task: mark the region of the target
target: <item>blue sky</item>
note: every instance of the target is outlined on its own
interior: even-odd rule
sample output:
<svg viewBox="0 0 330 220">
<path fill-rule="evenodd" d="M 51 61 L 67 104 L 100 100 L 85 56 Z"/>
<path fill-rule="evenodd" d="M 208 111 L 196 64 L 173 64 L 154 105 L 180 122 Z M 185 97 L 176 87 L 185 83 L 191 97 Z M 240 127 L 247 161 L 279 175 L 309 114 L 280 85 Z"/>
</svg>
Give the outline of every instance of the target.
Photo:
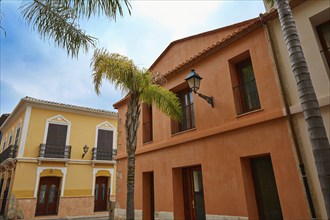
<svg viewBox="0 0 330 220">
<path fill-rule="evenodd" d="M 21 1 L 17 0 L 1 0 L 1 9 L 3 15 L 1 26 L 6 30 L 6 37 L 3 31 L 0 32 L 0 48 L 1 52 L 0 75 L 0 114 L 11 112 L 22 97 L 28 96 L 40 99 L 109 110 L 114 110 L 112 105 L 124 96 L 120 91 L 116 91 L 110 83 L 103 83 L 100 96 L 96 95 L 92 82 L 92 71 L 90 65 L 93 49 L 87 53 L 80 53 L 78 59 L 71 59 L 63 49 L 55 47 L 51 40 L 44 40 L 26 24 L 20 13 L 19 8 Z M 138 66 L 148 68 L 166 48 L 172 41 L 229 25 L 256 17 L 265 12 L 264 5 L 261 0 L 246 0 L 242 1 L 234 0 L 229 1 L 219 0 L 202 0 L 184 1 L 166 0 L 162 1 L 142 0 L 131 1 L 132 5 L 132 14 L 117 18 L 116 22 L 110 20 L 103 17 L 95 17 L 81 23 L 81 28 L 85 29 L 87 33 L 99 39 L 97 47 L 105 47 L 108 51 L 119 53 L 133 59 Z"/>
</svg>

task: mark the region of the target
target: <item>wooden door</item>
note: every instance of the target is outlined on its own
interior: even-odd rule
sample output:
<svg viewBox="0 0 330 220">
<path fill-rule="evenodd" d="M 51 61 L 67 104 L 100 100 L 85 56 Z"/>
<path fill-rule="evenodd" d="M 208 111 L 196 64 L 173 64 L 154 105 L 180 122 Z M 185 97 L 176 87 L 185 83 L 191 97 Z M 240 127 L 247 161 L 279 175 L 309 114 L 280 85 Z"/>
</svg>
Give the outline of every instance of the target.
<svg viewBox="0 0 330 220">
<path fill-rule="evenodd" d="M 36 211 L 35 215 L 37 216 L 46 215 L 56 215 L 58 210 L 59 198 L 59 193 L 60 177 L 41 177 L 39 186 L 37 202 Z"/>
<path fill-rule="evenodd" d="M 107 210 L 108 194 L 108 177 L 96 177 L 95 189 L 94 200 L 94 211 L 105 211 Z"/>
<path fill-rule="evenodd" d="M 260 220 L 272 220 L 274 219 L 279 220 L 283 219 L 279 198 L 272 165 L 271 158 L 269 156 L 265 157 L 251 159 L 251 166 L 253 179 L 255 190 L 257 203 L 258 207 L 259 217 Z"/>
<path fill-rule="evenodd" d="M 204 197 L 203 189 L 202 174 L 201 168 L 199 165 L 198 167 L 194 167 L 184 168 L 182 173 L 183 175 L 183 184 L 184 202 L 185 220 L 205 220 L 206 218 L 205 212 Z"/>
</svg>

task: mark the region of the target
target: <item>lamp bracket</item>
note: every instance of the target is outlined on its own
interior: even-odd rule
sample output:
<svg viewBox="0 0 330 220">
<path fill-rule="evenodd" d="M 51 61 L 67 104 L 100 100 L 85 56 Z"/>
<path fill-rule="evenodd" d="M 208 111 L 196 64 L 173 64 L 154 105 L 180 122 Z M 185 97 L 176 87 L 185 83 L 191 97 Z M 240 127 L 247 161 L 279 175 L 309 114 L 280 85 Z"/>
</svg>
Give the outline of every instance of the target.
<svg viewBox="0 0 330 220">
<path fill-rule="evenodd" d="M 213 109 L 214 105 L 213 98 L 212 96 L 210 97 L 197 92 L 194 93 L 198 94 L 198 96 L 202 98 L 208 102 L 212 107 Z"/>
</svg>

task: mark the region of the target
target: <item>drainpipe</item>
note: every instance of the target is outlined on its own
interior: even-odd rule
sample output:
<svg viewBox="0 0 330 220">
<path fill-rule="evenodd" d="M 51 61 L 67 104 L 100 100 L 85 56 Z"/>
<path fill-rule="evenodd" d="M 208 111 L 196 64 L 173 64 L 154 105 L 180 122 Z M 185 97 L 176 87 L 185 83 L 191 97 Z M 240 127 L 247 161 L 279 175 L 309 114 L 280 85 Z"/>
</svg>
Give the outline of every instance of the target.
<svg viewBox="0 0 330 220">
<path fill-rule="evenodd" d="M 266 19 L 264 19 L 263 14 L 260 14 L 259 17 L 260 21 L 263 23 L 264 29 L 265 27 L 267 37 L 269 41 L 271 51 L 273 55 L 272 57 L 275 64 L 275 67 L 279 81 L 280 87 L 282 92 L 285 109 L 286 116 L 288 120 L 289 124 L 289 126 L 292 136 L 294 144 L 295 149 L 297 154 L 298 160 L 299 165 L 301 174 L 305 189 L 308 202 L 312 219 L 317 219 L 316 217 L 314 205 L 312 199 L 310 190 L 302 158 L 299 144 L 293 122 L 293 119 L 290 111 L 288 102 L 288 98 L 285 91 L 283 79 L 281 75 L 278 70 L 279 70 L 279 66 L 277 60 L 274 56 L 275 56 L 274 48 L 274 44 L 272 40 L 271 35 L 268 24 Z"/>
</svg>

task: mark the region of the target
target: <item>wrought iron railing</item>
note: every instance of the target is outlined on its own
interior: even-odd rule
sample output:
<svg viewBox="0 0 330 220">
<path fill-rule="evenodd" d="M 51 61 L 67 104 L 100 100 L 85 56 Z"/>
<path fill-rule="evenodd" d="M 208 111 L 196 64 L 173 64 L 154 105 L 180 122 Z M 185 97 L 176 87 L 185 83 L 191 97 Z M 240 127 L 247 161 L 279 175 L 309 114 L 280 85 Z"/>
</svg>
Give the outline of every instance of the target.
<svg viewBox="0 0 330 220">
<path fill-rule="evenodd" d="M 144 122 L 143 125 L 143 143 L 149 142 L 152 141 L 152 121 L 147 121 L 149 122 Z"/>
<path fill-rule="evenodd" d="M 68 159 L 70 158 L 71 150 L 71 146 L 67 145 L 63 146 L 49 145 L 44 144 L 40 144 L 39 153 L 39 157 L 48 158 L 59 158 Z"/>
<path fill-rule="evenodd" d="M 260 103 L 256 84 L 255 80 L 251 80 L 240 85 L 233 87 L 233 88 L 235 99 L 238 105 L 237 106 L 237 114 L 241 114 L 261 108 L 260 107 Z"/>
<path fill-rule="evenodd" d="M 97 148 L 93 148 L 92 151 L 92 160 L 114 160 L 114 158 L 113 158 L 116 154 L 116 149 L 105 149 Z"/>
<path fill-rule="evenodd" d="M 13 158 L 11 159 L 16 158 L 17 154 L 17 150 L 18 146 L 16 145 L 11 145 L 7 147 L 0 155 L 0 163 L 4 162 L 7 159 L 11 158 Z"/>
</svg>

